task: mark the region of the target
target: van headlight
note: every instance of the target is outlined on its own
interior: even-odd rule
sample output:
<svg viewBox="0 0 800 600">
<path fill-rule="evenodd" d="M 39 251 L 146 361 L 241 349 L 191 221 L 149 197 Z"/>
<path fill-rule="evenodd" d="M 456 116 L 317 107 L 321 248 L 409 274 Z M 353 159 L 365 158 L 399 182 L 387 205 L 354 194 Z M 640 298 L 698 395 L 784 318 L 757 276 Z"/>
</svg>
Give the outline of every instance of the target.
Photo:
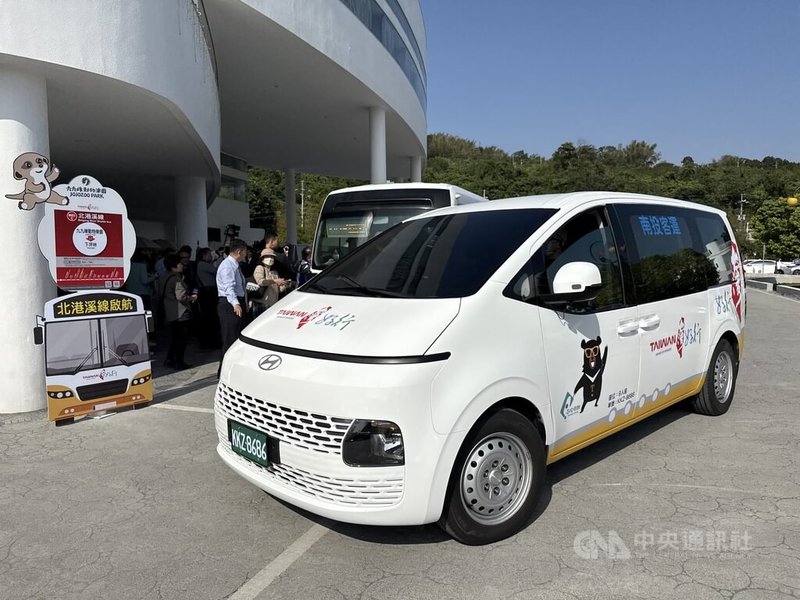
<svg viewBox="0 0 800 600">
<path fill-rule="evenodd" d="M 398 425 L 389 421 L 356 419 L 353 423 L 344 438 L 342 455 L 345 463 L 349 466 L 359 467 L 404 465 L 404 447 L 402 434 Z"/>
</svg>

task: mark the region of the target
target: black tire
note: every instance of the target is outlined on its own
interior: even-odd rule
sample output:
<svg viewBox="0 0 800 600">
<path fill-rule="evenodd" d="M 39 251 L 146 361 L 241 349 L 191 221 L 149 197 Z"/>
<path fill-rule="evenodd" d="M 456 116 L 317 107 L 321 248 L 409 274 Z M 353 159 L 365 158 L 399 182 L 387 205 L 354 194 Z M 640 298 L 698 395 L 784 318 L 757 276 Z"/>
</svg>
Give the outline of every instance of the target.
<svg viewBox="0 0 800 600">
<path fill-rule="evenodd" d="M 538 430 L 525 416 L 511 409 L 502 409 L 485 419 L 467 438 L 456 459 L 451 475 L 443 513 L 438 525 L 459 542 L 470 545 L 480 545 L 499 541 L 517 533 L 528 524 L 538 503 L 545 481 L 546 460 L 544 444 Z M 469 485 L 483 480 L 481 487 Z"/>
<path fill-rule="evenodd" d="M 733 399 L 738 371 L 738 358 L 731 345 L 727 340 L 721 338 L 712 355 L 708 371 L 701 391 L 692 401 L 692 408 L 700 414 L 712 416 L 722 415 L 727 412 Z"/>
</svg>

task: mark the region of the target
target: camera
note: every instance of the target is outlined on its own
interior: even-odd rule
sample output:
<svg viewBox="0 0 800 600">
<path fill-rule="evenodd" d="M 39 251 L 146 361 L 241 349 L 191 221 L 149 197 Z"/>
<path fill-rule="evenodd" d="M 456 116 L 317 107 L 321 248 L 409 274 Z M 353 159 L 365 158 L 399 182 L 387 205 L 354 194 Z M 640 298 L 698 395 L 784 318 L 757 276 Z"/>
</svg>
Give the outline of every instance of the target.
<svg viewBox="0 0 800 600">
<path fill-rule="evenodd" d="M 227 237 L 233 238 L 237 237 L 240 231 L 241 227 L 235 224 L 226 224 L 225 235 Z"/>
</svg>

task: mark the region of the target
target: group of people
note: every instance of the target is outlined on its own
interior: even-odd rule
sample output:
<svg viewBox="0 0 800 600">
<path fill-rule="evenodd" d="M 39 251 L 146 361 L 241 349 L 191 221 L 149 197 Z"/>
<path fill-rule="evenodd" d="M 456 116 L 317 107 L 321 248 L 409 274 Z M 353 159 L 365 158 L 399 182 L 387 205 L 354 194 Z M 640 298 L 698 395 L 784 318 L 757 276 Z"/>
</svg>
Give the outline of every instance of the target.
<svg viewBox="0 0 800 600">
<path fill-rule="evenodd" d="M 168 330 L 166 366 L 176 369 L 191 368 L 184 358 L 188 334 L 195 334 L 204 349 L 221 348 L 223 357 L 249 319 L 256 316 L 311 277 L 311 247 L 304 247 L 298 261 L 292 261 L 290 245 L 279 247 L 277 235 L 268 234 L 262 242 L 249 247 L 243 240 L 235 239 L 215 255 L 210 248 L 197 249 L 195 260 L 191 261 L 192 247 L 182 246 L 178 252 L 166 251 L 149 265 L 142 252 L 137 251 L 132 258 L 130 273 L 124 289 L 142 297 L 146 309 L 152 310 L 158 324 Z"/>
</svg>

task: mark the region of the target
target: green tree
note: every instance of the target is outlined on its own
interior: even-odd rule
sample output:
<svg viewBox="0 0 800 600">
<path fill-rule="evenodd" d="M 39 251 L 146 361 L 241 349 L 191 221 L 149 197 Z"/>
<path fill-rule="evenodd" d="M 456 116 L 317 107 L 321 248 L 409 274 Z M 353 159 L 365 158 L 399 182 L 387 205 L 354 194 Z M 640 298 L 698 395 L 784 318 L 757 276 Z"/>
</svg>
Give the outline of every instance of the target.
<svg viewBox="0 0 800 600">
<path fill-rule="evenodd" d="M 660 161 L 661 155 L 656 150 L 657 144 L 648 144 L 644 141 L 634 140 L 622 149 L 622 154 L 626 163 L 632 166 L 638 166 L 651 167 Z"/>
<path fill-rule="evenodd" d="M 753 233 L 757 241 L 764 246 L 764 252 L 766 256 L 775 259 L 790 259 L 800 256 L 800 209 L 789 206 L 784 198 L 765 200 L 756 212 L 751 223 Z"/>
</svg>

